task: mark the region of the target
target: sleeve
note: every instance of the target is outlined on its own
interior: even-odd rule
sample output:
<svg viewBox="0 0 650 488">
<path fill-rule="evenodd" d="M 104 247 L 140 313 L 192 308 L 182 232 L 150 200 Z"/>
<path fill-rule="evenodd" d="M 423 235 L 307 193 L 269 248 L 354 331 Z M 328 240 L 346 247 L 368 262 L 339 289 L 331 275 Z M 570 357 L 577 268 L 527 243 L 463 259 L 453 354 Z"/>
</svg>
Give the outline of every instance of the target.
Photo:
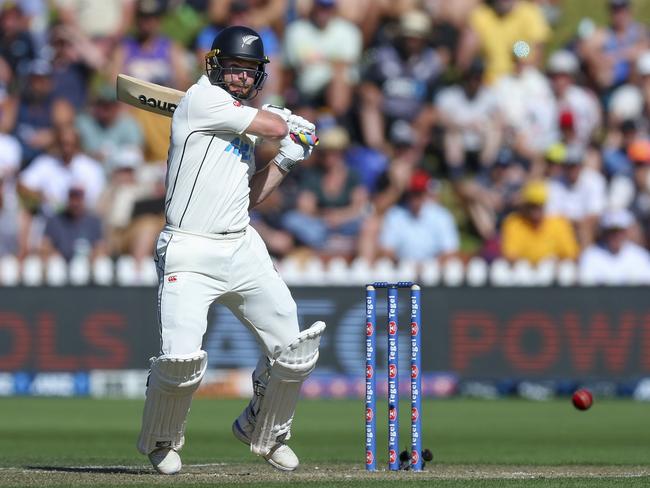
<svg viewBox="0 0 650 488">
<path fill-rule="evenodd" d="M 257 114 L 258 109 L 241 104 L 221 88 L 210 86 L 197 90 L 190 95 L 188 110 L 189 124 L 194 131 L 203 129 L 240 134 L 245 132 Z"/>
</svg>

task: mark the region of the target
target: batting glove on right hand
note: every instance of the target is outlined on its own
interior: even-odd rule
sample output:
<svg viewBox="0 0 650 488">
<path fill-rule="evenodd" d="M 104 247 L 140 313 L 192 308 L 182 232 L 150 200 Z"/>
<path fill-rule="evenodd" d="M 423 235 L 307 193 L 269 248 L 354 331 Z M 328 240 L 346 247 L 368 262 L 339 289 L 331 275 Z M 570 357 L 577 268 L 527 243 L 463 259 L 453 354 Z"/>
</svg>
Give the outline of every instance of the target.
<svg viewBox="0 0 650 488">
<path fill-rule="evenodd" d="M 288 172 L 292 169 L 301 161 L 308 159 L 312 152 L 313 146 L 296 142 L 289 134 L 281 140 L 279 152 L 273 160 L 273 162 L 283 170 Z"/>
</svg>

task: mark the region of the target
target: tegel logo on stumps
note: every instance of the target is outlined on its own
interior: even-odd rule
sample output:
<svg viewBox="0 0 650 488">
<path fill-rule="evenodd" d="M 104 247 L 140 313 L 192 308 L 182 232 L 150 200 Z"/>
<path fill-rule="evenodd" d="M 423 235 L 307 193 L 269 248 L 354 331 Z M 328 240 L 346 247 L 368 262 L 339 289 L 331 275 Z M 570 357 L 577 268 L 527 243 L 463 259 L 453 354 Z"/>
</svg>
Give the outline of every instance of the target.
<svg viewBox="0 0 650 488">
<path fill-rule="evenodd" d="M 173 114 L 178 105 L 168 102 L 163 101 L 159 99 L 152 97 L 148 97 L 144 95 L 139 95 L 138 99 L 140 104 L 148 106 L 154 108 L 158 108 L 159 110 Z"/>
</svg>

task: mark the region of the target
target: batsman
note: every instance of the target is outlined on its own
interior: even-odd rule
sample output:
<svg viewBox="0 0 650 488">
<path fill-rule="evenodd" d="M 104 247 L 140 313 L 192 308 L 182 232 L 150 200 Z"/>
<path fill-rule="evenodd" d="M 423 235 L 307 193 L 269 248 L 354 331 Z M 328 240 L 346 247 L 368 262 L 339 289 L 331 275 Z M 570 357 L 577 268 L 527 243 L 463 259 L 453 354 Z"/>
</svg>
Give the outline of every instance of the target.
<svg viewBox="0 0 650 488">
<path fill-rule="evenodd" d="M 231 26 L 220 31 L 206 57 L 206 73 L 185 93 L 173 115 L 167 171 L 165 208 L 166 224 L 159 236 L 154 255 L 158 274 L 158 315 L 160 339 L 160 356 L 151 359 L 138 451 L 148 456 L 154 468 L 162 474 L 178 474 L 182 466 L 179 452 L 183 446 L 186 421 L 192 398 L 206 371 L 208 355 L 201 348 L 207 325 L 208 308 L 215 302 L 223 303 L 255 336 L 263 353 L 253 374 L 253 398 L 232 425 L 233 435 L 277 469 L 288 471 L 296 470 L 299 460 L 287 443 L 301 384 L 314 369 L 325 324 L 319 321 L 301 333 L 298 322 L 296 305 L 288 288 L 274 268 L 266 247 L 259 235 L 249 224 L 249 209 L 260 203 L 277 187 L 292 168 L 311 155 L 315 125 L 281 107 L 265 106 L 259 110 L 241 103 L 253 98 L 264 85 L 268 60 L 259 34 L 246 26 Z M 267 164 L 255 167 L 254 145 L 263 139 L 279 141 L 279 153 Z"/>
</svg>

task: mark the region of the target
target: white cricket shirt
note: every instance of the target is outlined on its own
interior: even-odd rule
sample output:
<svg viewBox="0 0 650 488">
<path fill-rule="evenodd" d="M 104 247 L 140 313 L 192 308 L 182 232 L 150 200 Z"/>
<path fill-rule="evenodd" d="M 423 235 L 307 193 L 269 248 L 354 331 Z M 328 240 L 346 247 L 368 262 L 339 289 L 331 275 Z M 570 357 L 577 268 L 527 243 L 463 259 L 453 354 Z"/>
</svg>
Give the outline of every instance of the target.
<svg viewBox="0 0 650 488">
<path fill-rule="evenodd" d="M 249 180 L 255 172 L 254 149 L 255 137 L 244 134 L 257 113 L 257 109 L 243 105 L 224 90 L 211 84 L 204 74 L 187 92 L 176 109 L 172 119 L 171 140 L 168 156 L 165 209 L 167 224 L 189 232 L 209 234 L 244 231 L 249 221 Z"/>
</svg>

